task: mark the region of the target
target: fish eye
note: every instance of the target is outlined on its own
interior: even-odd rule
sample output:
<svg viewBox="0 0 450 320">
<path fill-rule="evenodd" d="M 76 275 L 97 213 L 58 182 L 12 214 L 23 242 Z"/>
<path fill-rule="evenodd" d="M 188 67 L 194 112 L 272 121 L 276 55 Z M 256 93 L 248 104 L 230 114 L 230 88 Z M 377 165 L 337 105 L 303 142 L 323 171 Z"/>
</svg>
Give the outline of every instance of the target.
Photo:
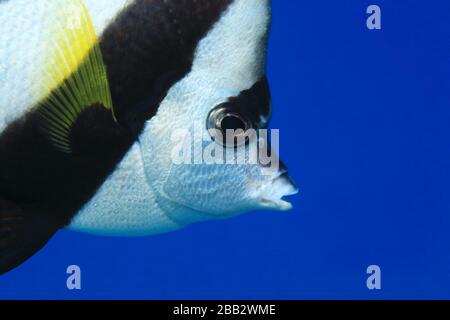
<svg viewBox="0 0 450 320">
<path fill-rule="evenodd" d="M 207 125 L 207 129 L 208 129 L 212 139 L 217 143 L 225 147 L 234 148 L 241 146 L 249 142 L 248 130 L 253 128 L 253 124 L 248 118 L 234 110 L 230 104 L 225 103 L 213 109 L 208 116 Z"/>
<path fill-rule="evenodd" d="M 246 131 L 247 127 L 245 122 L 239 115 L 233 114 L 227 114 L 221 121 L 221 127 L 222 131 L 231 130 L 238 131 L 236 130 L 241 130 Z"/>
</svg>

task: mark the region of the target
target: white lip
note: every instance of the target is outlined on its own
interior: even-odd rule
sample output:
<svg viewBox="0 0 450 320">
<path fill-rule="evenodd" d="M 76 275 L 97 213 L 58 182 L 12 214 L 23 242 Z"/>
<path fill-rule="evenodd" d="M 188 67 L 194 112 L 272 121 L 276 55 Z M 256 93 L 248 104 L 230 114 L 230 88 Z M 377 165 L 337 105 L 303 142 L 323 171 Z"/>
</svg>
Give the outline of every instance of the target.
<svg viewBox="0 0 450 320">
<path fill-rule="evenodd" d="M 270 182 L 268 186 L 265 187 L 260 199 L 260 205 L 265 208 L 270 209 L 282 211 L 290 211 L 293 207 L 291 203 L 283 199 L 285 197 L 297 194 L 300 191 L 296 185 L 286 172 L 282 173 Z"/>
</svg>

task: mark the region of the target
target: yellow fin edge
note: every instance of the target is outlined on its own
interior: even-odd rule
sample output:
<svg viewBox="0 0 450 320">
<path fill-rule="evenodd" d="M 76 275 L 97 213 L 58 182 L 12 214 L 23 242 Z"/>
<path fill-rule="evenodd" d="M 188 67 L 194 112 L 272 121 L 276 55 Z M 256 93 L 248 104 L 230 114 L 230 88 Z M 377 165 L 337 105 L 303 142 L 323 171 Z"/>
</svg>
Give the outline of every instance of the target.
<svg viewBox="0 0 450 320">
<path fill-rule="evenodd" d="M 79 115 L 86 109 L 94 105 L 100 105 L 110 110 L 114 119 L 113 107 L 106 68 L 100 48 L 98 39 L 89 13 L 82 0 L 57 0 L 55 17 L 50 20 L 49 30 L 52 37 L 51 46 L 48 51 L 48 56 L 45 60 L 46 65 L 44 78 L 39 89 L 44 91 L 44 98 L 38 105 L 38 109 L 44 121 L 44 126 L 52 142 L 59 150 L 67 153 L 71 153 L 70 136 L 71 128 Z"/>
</svg>

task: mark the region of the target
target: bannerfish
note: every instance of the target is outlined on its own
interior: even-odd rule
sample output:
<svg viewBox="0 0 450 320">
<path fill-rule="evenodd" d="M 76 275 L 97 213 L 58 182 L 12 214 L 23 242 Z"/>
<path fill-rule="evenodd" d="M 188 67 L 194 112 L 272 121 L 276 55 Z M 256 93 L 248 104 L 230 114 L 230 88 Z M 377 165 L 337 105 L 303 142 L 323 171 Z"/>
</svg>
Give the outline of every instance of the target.
<svg viewBox="0 0 450 320">
<path fill-rule="evenodd" d="M 245 139 L 244 143 L 227 144 L 212 135 L 209 142 L 245 160 L 240 164 L 181 164 L 173 161 L 173 151 L 179 143 L 171 134 L 177 130 L 193 131 L 196 123 L 219 132 L 236 129 L 245 135 L 246 130 L 267 128 L 272 112 L 271 95 L 265 69 L 271 18 L 271 0 L 0 0 L 0 274 L 10 271 L 35 254 L 62 228 L 104 236 L 145 236 L 173 231 L 196 222 L 229 218 L 248 211 L 261 209 L 288 210 L 293 206 L 283 198 L 298 192 L 284 165 L 270 174 L 264 173 L 265 163 L 251 163 L 247 153 L 250 146 L 261 143 L 259 139 Z"/>
</svg>

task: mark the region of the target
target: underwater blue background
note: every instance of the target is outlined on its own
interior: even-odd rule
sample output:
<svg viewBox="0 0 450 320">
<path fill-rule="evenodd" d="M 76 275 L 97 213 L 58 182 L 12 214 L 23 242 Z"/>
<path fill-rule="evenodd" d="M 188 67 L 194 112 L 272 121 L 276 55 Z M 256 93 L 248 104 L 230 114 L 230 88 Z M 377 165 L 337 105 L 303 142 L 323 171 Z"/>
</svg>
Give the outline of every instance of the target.
<svg viewBox="0 0 450 320">
<path fill-rule="evenodd" d="M 0 278 L 0 298 L 51 298 L 88 299 L 92 298 L 161 299 L 333 299 L 450 298 L 450 1 L 404 0 L 393 1 L 331 0 L 308 1 L 274 0 L 274 20 L 270 51 L 269 73 L 275 108 L 272 128 L 281 128 L 281 154 L 302 191 L 292 199 L 296 209 L 289 213 L 257 212 L 226 221 L 198 224 L 181 231 L 161 236 L 133 239 L 102 238 L 65 231 L 59 232 L 40 253 L 14 271 Z M 382 31 L 369 31 L 366 27 L 366 7 L 377 3 L 382 9 Z M 66 290 L 66 267 L 73 263 L 82 268 L 82 291 Z M 366 286 L 366 268 L 374 263 L 382 268 L 382 291 L 369 291 Z"/>
</svg>

